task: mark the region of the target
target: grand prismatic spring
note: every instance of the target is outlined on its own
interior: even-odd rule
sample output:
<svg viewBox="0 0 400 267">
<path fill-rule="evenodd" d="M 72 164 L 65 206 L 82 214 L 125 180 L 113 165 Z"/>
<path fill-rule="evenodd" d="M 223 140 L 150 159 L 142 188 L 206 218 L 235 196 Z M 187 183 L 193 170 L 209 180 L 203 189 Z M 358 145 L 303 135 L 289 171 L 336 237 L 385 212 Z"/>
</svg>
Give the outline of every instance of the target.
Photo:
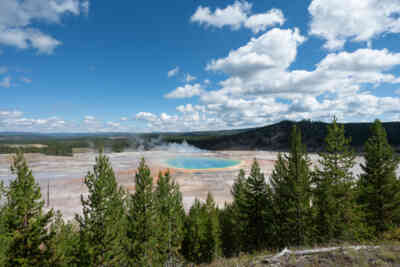
<svg viewBox="0 0 400 267">
<path fill-rule="evenodd" d="M 232 167 L 240 163 L 240 161 L 228 159 L 215 158 L 197 157 L 179 157 L 173 158 L 165 161 L 166 163 L 173 168 L 176 168 L 190 170 L 199 170 L 220 169 L 230 167 Z"/>
<path fill-rule="evenodd" d="M 184 205 L 187 210 L 196 198 L 204 199 L 209 191 L 213 194 L 217 202 L 221 205 L 226 201 L 231 201 L 230 188 L 241 167 L 248 170 L 254 157 L 261 161 L 266 172 L 272 167 L 275 155 L 263 155 L 257 152 L 243 152 L 227 151 L 215 152 L 199 151 L 193 152 L 153 150 L 154 151 L 135 151 L 119 153 L 105 153 L 110 159 L 120 185 L 129 191 L 134 191 L 134 174 L 142 157 L 150 167 L 155 182 L 160 171 L 170 170 L 171 175 L 179 183 L 183 196 Z M 81 213 L 80 194 L 87 195 L 87 190 L 83 182 L 83 178 L 95 163 L 96 153 L 76 153 L 72 157 L 50 156 L 39 154 L 26 154 L 27 161 L 35 177 L 42 189 L 42 197 L 47 199 L 47 192 L 49 187 L 49 206 L 60 210 L 66 218 L 73 218 L 74 213 Z M 13 178 L 10 169 L 12 155 L 0 155 L 0 179 L 6 183 Z M 193 164 L 192 168 L 188 168 L 187 164 Z M 201 161 L 198 159 L 206 159 Z M 195 165 L 202 164 L 202 166 Z"/>
</svg>

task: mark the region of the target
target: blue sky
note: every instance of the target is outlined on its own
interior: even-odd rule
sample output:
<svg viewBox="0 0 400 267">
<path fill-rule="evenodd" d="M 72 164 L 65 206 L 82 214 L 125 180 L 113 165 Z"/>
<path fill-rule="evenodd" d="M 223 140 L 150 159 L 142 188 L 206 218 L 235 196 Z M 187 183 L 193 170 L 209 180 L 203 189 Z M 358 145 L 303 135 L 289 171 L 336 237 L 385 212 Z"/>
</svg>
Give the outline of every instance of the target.
<svg viewBox="0 0 400 267">
<path fill-rule="evenodd" d="M 226 0 L 124 1 L 114 2 L 99 0 L 3 0 L 0 4 L 0 131 L 71 132 L 122 131 L 134 132 L 206 130 L 240 128 L 271 124 L 285 119 L 296 120 L 305 119 L 329 121 L 334 114 L 341 121 L 371 121 L 377 117 L 385 121 L 400 121 L 400 0 L 230 1 Z"/>
</svg>

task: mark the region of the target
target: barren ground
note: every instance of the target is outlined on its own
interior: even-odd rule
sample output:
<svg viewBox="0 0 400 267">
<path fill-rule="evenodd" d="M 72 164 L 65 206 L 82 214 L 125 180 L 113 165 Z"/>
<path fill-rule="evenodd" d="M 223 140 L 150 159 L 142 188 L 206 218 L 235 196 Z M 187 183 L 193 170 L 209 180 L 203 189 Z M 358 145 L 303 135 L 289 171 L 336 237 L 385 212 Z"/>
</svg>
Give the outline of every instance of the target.
<svg viewBox="0 0 400 267">
<path fill-rule="evenodd" d="M 231 151 L 188 153 L 182 153 L 162 151 L 148 151 L 140 152 L 108 153 L 120 185 L 130 191 L 134 191 L 134 175 L 140 159 L 144 157 L 152 172 L 155 179 L 159 171 L 170 169 L 172 176 L 179 184 L 182 192 L 185 209 L 189 208 L 195 198 L 205 199 L 207 192 L 211 192 L 219 205 L 223 206 L 225 202 L 231 201 L 230 189 L 241 167 L 248 173 L 253 159 L 257 159 L 267 179 L 271 173 L 277 153 L 265 151 Z M 43 198 L 47 200 L 47 188 L 49 183 L 50 207 L 61 211 L 66 219 L 71 219 L 77 213 L 81 213 L 80 194 L 86 195 L 87 191 L 82 179 L 92 167 L 95 162 L 96 153 L 78 153 L 71 157 L 48 156 L 40 154 L 26 154 L 26 157 L 35 177 L 42 189 Z M 164 161 L 176 156 L 217 157 L 240 160 L 241 164 L 230 168 L 220 169 L 190 171 L 171 168 Z M 12 177 L 10 170 L 11 155 L 0 155 L 0 179 L 7 183 Z M 310 155 L 314 163 L 317 155 Z M 354 172 L 359 173 L 359 167 L 355 167 Z"/>
</svg>

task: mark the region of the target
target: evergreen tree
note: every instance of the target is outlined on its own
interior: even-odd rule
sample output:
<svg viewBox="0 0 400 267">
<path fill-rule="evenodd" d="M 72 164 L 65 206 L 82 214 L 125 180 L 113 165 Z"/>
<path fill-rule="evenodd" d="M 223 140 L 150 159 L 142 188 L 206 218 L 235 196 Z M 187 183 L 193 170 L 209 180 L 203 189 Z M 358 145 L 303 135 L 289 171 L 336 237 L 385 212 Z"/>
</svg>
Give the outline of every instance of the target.
<svg viewBox="0 0 400 267">
<path fill-rule="evenodd" d="M 313 235 L 312 222 L 312 208 L 311 203 L 312 199 L 311 186 L 311 180 L 310 161 L 306 153 L 305 147 L 301 142 L 301 132 L 294 126 L 292 130 L 290 143 L 291 145 L 290 152 L 286 155 L 279 155 L 271 179 L 272 190 L 274 195 L 274 207 L 277 231 L 278 242 L 280 246 L 294 245 L 298 246 L 310 243 Z"/>
<path fill-rule="evenodd" d="M 259 250 L 267 247 L 271 247 L 271 236 L 273 232 L 273 209 L 270 186 L 266 183 L 264 175 L 261 171 L 258 162 L 254 159 L 251 169 L 249 177 L 245 178 L 245 174 L 243 170 L 241 170 L 233 185 L 231 192 L 233 196 L 232 211 L 232 223 L 234 227 L 232 230 L 236 235 L 238 243 L 234 249 L 234 251 L 250 251 Z"/>
<path fill-rule="evenodd" d="M 127 241 L 125 244 L 125 249 L 127 253 L 129 266 L 160 266 L 162 263 L 161 256 L 157 247 L 157 220 L 156 207 L 154 202 L 153 185 L 153 179 L 151 175 L 149 167 L 145 164 L 145 160 L 142 159 L 139 165 L 135 178 L 135 192 L 131 197 L 128 203 L 127 228 Z"/>
<path fill-rule="evenodd" d="M 291 226 L 287 222 L 287 216 L 290 216 L 289 211 L 291 204 L 287 200 L 289 197 L 288 184 L 289 176 L 289 172 L 288 170 L 289 166 L 287 158 L 283 154 L 279 153 L 270 179 L 273 192 L 272 195 L 273 199 L 273 203 L 274 225 L 277 227 L 272 236 L 274 240 L 274 246 L 280 248 L 285 247 L 290 241 L 292 237 L 292 231 Z"/>
<path fill-rule="evenodd" d="M 196 199 L 190 210 L 185 222 L 185 235 L 182 247 L 182 253 L 186 259 L 197 264 L 204 263 L 209 263 L 220 254 L 221 248 L 219 219 L 218 210 L 211 194 L 209 193 L 207 197 L 206 203 L 202 204 L 198 199 Z"/>
<path fill-rule="evenodd" d="M 185 233 L 181 251 L 185 258 L 189 261 L 199 264 L 205 262 L 205 251 L 204 244 L 206 243 L 207 235 L 206 237 L 207 228 L 206 224 L 207 218 L 206 219 L 207 213 L 204 205 L 202 205 L 198 199 L 195 199 L 194 203 L 191 207 L 185 221 Z"/>
<path fill-rule="evenodd" d="M 88 189 L 89 194 L 86 200 L 82 195 L 81 200 L 83 208 L 83 216 L 75 216 L 79 224 L 80 242 L 80 266 L 113 266 L 121 264 L 123 261 L 122 239 L 124 235 L 123 221 L 124 211 L 123 196 L 124 194 L 122 189 L 118 187 L 114 172 L 108 158 L 101 153 L 96 159 L 93 171 L 86 175 L 84 182 Z"/>
<path fill-rule="evenodd" d="M 217 257 L 221 255 L 220 225 L 219 220 L 219 211 L 217 206 L 211 193 L 208 192 L 206 201 L 205 205 L 206 217 L 206 234 L 204 250 L 205 250 L 204 255 L 204 262 L 211 262 Z"/>
<path fill-rule="evenodd" d="M 43 210 L 44 203 L 41 199 L 40 187 L 35 181 L 31 171 L 28 166 L 22 153 L 18 152 L 14 158 L 11 168 L 12 173 L 17 177 L 11 182 L 6 192 L 6 202 L 2 212 L 4 226 L 8 240 L 8 246 L 6 250 L 6 259 L 5 266 L 51 266 L 51 259 L 54 253 L 50 248 L 50 242 L 54 234 L 52 231 L 47 230 L 53 216 L 53 211 L 45 212 Z"/>
<path fill-rule="evenodd" d="M 10 237 L 8 234 L 6 225 L 5 210 L 6 196 L 6 192 L 7 192 L 5 187 L 3 181 L 0 181 L 0 266 L 4 266 L 6 262 L 7 257 L 6 253 L 9 245 Z"/>
<path fill-rule="evenodd" d="M 178 256 L 178 252 L 180 249 L 183 238 L 184 224 L 184 218 L 185 214 L 182 201 L 182 195 L 179 189 L 179 185 L 171 178 L 169 171 L 164 174 L 160 172 L 155 193 L 155 203 L 157 214 L 158 246 L 161 259 L 160 259 L 162 263 L 170 262 L 176 260 Z"/>
<path fill-rule="evenodd" d="M 367 224 L 371 227 L 374 235 L 382 233 L 392 227 L 400 225 L 400 186 L 395 172 L 399 163 L 399 159 L 395 155 L 392 148 L 389 144 L 387 139 L 386 132 L 379 120 L 376 120 L 371 127 L 371 135 L 365 145 L 365 162 L 361 167 L 364 173 L 360 176 L 359 183 L 359 200 L 365 212 Z"/>
<path fill-rule="evenodd" d="M 240 251 L 240 244 L 241 240 L 240 236 L 241 232 L 237 229 L 239 229 L 236 218 L 237 218 L 234 212 L 233 204 L 228 204 L 226 202 L 224 208 L 219 211 L 219 219 L 221 231 L 220 235 L 221 243 L 221 249 L 223 257 L 230 257 L 238 255 Z"/>
<path fill-rule="evenodd" d="M 327 135 L 325 140 L 326 144 L 324 153 L 320 153 L 320 168 L 317 169 L 314 177 L 315 187 L 314 191 L 315 195 L 314 204 L 316 211 L 316 215 L 315 222 L 317 234 L 317 238 L 319 242 L 327 242 L 331 240 L 354 240 L 360 238 L 363 229 L 360 210 L 356 203 L 354 186 L 355 184 L 353 175 L 351 169 L 354 165 L 355 154 L 350 147 L 350 139 L 346 138 L 344 132 L 344 125 L 338 125 L 335 117 L 332 124 L 327 126 Z"/>
<path fill-rule="evenodd" d="M 228 215 L 230 209 L 231 218 L 228 217 L 224 219 L 227 223 L 232 224 L 232 229 L 226 229 L 225 231 L 231 232 L 232 236 L 236 242 L 230 244 L 232 253 L 237 254 L 241 251 L 245 250 L 245 247 L 247 243 L 245 234 L 249 220 L 247 214 L 248 206 L 248 202 L 246 198 L 247 186 L 246 180 L 245 173 L 242 168 L 232 186 L 231 193 L 233 197 L 233 201 L 231 206 L 227 209 Z M 224 228 L 228 225 L 225 225 Z M 226 236 L 224 233 L 224 237 Z"/>
<path fill-rule="evenodd" d="M 79 231 L 78 227 L 71 222 L 64 222 L 61 213 L 58 211 L 52 224 L 51 225 L 51 230 L 55 232 L 55 236 L 53 238 L 51 243 L 51 247 L 54 251 L 54 258 L 52 259 L 53 265 L 69 267 L 72 266 L 80 266 L 78 250 L 79 246 Z"/>
<path fill-rule="evenodd" d="M 246 201 L 246 209 L 241 211 L 245 214 L 247 220 L 245 232 L 245 242 L 246 240 L 245 249 L 248 251 L 259 250 L 265 248 L 270 245 L 269 240 L 271 232 L 272 222 L 272 207 L 270 199 L 271 195 L 269 186 L 267 186 L 264 175 L 261 171 L 258 163 L 255 159 L 251 168 L 250 174 L 246 180 L 246 185 L 244 188 L 244 198 Z"/>
</svg>

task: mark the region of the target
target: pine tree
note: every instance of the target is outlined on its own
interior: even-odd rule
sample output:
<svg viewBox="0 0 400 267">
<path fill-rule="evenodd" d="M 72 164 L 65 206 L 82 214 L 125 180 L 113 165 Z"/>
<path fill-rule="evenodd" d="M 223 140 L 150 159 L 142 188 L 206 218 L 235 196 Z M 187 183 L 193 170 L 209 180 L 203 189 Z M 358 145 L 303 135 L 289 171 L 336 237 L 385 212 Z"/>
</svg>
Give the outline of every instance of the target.
<svg viewBox="0 0 400 267">
<path fill-rule="evenodd" d="M 361 213 L 356 201 L 354 176 L 351 171 L 354 165 L 355 156 L 353 151 L 350 147 L 350 139 L 345 137 L 344 129 L 344 125 L 338 125 L 335 117 L 332 124 L 327 127 L 327 135 L 325 140 L 326 144 L 324 153 L 320 153 L 319 167 L 314 175 L 315 189 L 314 188 L 315 198 L 313 203 L 316 210 L 315 225 L 316 223 L 317 238 L 319 242 L 327 242 L 333 240 L 354 240 L 359 239 L 364 228 L 361 222 Z"/>
<path fill-rule="evenodd" d="M 301 132 L 294 126 L 292 130 L 290 143 L 291 145 L 290 152 L 286 155 L 279 155 L 278 159 L 271 177 L 271 182 L 274 199 L 274 210 L 279 241 L 280 246 L 294 245 L 298 246 L 308 244 L 312 241 L 313 230 L 311 226 L 313 212 L 311 204 L 312 199 L 311 186 L 311 180 L 310 161 L 306 153 L 305 147 L 301 142 Z"/>
<path fill-rule="evenodd" d="M 161 263 L 171 262 L 177 259 L 183 238 L 184 224 L 184 218 L 185 214 L 182 201 L 182 195 L 179 189 L 179 185 L 171 178 L 169 171 L 164 174 L 160 173 L 158 178 L 157 185 L 155 192 L 155 203 L 157 214 L 157 227 L 158 245 Z"/>
<path fill-rule="evenodd" d="M 205 205 L 206 217 L 206 229 L 204 249 L 204 261 L 209 263 L 213 261 L 217 257 L 221 255 L 220 225 L 219 220 L 219 211 L 217 206 L 211 193 L 208 192 L 206 201 Z"/>
<path fill-rule="evenodd" d="M 372 234 L 376 235 L 384 232 L 392 227 L 400 225 L 400 186 L 395 172 L 399 163 L 399 159 L 395 155 L 392 148 L 389 144 L 387 139 L 386 132 L 379 120 L 376 120 L 370 128 L 371 134 L 365 145 L 365 163 L 360 166 L 364 173 L 360 176 L 359 183 L 359 200 L 366 215 L 366 222 L 372 229 Z"/>
<path fill-rule="evenodd" d="M 224 208 L 219 211 L 219 219 L 221 231 L 220 237 L 221 241 L 221 245 L 222 255 L 225 257 L 232 257 L 237 255 L 241 250 L 240 244 L 242 239 L 240 237 L 241 232 L 236 221 L 236 216 L 234 212 L 233 204 L 227 204 L 226 202 Z"/>
<path fill-rule="evenodd" d="M 101 153 L 96 159 L 93 171 L 86 175 L 84 182 L 88 189 L 89 194 L 86 200 L 82 195 L 81 200 L 83 208 L 83 216 L 75 216 L 79 224 L 80 242 L 80 266 L 109 266 L 118 265 L 123 262 L 123 252 L 121 244 L 124 235 L 123 228 L 124 209 L 123 198 L 124 193 L 122 189 L 118 187 L 114 172 L 108 158 Z"/>
<path fill-rule="evenodd" d="M 76 224 L 74 224 L 71 222 L 65 222 L 62 217 L 60 211 L 57 211 L 55 218 L 51 225 L 51 230 L 55 232 L 55 236 L 53 238 L 51 242 L 51 247 L 54 251 L 54 257 L 52 260 L 53 265 L 56 266 L 70 267 L 71 266 L 80 266 L 79 257 L 79 252 L 77 248 L 79 248 L 79 230 Z"/>
<path fill-rule="evenodd" d="M 0 266 L 4 266 L 6 262 L 7 256 L 7 250 L 9 245 L 10 237 L 7 230 L 6 223 L 5 213 L 6 193 L 7 192 L 5 187 L 3 181 L 0 181 Z"/>
<path fill-rule="evenodd" d="M 241 170 L 233 185 L 231 192 L 233 196 L 232 211 L 232 219 L 234 226 L 233 230 L 239 240 L 234 251 L 250 251 L 259 250 L 264 248 L 271 247 L 273 228 L 273 208 L 271 194 L 271 188 L 266 182 L 264 175 L 261 171 L 258 162 L 254 159 L 251 169 L 249 177 L 245 178 L 245 174 L 243 170 Z"/>
<path fill-rule="evenodd" d="M 247 219 L 245 232 L 246 236 L 245 238 L 246 242 L 245 247 L 247 251 L 259 250 L 265 248 L 269 245 L 269 235 L 271 232 L 272 207 L 270 199 L 271 196 L 269 186 L 267 186 L 264 175 L 261 171 L 258 163 L 255 159 L 251 168 L 250 174 L 246 180 L 246 184 L 244 192 L 244 198 L 247 202 L 246 209 L 241 211 L 244 212 Z"/>
<path fill-rule="evenodd" d="M 276 226 L 276 230 L 273 234 L 274 242 L 275 240 L 274 246 L 280 248 L 285 247 L 291 241 L 289 241 L 292 237 L 292 231 L 291 227 L 287 222 L 287 216 L 290 216 L 289 212 L 290 203 L 286 200 L 289 198 L 289 194 L 287 182 L 289 178 L 288 165 L 288 161 L 283 154 L 279 153 L 275 164 L 274 169 L 271 175 L 271 182 L 273 202 L 273 215 L 274 225 Z"/>
<path fill-rule="evenodd" d="M 232 253 L 237 254 L 241 251 L 244 251 L 247 243 L 246 238 L 245 231 L 246 231 L 249 219 L 247 215 L 248 206 L 248 202 L 246 198 L 247 186 L 246 180 L 245 173 L 243 169 L 241 169 L 232 187 L 231 192 L 233 199 L 232 205 L 230 206 L 232 218 L 226 218 L 231 225 L 232 223 L 232 229 L 227 229 L 226 231 L 231 232 L 235 241 L 237 241 L 233 244 L 229 244 L 232 246 Z"/>
<path fill-rule="evenodd" d="M 219 256 L 221 252 L 220 229 L 218 209 L 213 199 L 212 195 L 208 192 L 206 203 L 202 204 L 197 198 L 190 209 L 185 221 L 185 235 L 182 247 L 182 253 L 186 259 L 197 264 L 204 263 L 210 263 L 215 257 Z"/>
<path fill-rule="evenodd" d="M 53 217 L 53 211 L 45 212 L 43 210 L 44 203 L 41 199 L 40 186 L 36 183 L 31 170 L 30 170 L 22 153 L 19 151 L 13 159 L 11 170 L 16 177 L 10 184 L 6 191 L 6 203 L 1 214 L 4 216 L 4 225 L 8 239 L 8 246 L 6 252 L 6 259 L 5 266 L 51 266 L 51 259 L 54 253 L 50 248 L 50 242 L 55 234 L 47 229 Z"/>
<path fill-rule="evenodd" d="M 205 262 L 205 250 L 204 246 L 207 241 L 207 235 L 206 237 L 207 228 L 206 224 L 207 218 L 207 213 L 204 205 L 196 198 L 193 205 L 191 207 L 187 216 L 185 220 L 185 233 L 181 252 L 188 261 L 198 264 Z"/>
<path fill-rule="evenodd" d="M 131 197 L 128 203 L 127 228 L 127 242 L 125 242 L 125 250 L 127 253 L 129 266 L 161 266 L 161 257 L 157 248 L 157 220 L 156 207 L 154 202 L 153 185 L 153 179 L 151 175 L 149 167 L 146 164 L 144 159 L 142 159 L 139 165 L 135 178 L 135 192 Z"/>
</svg>

